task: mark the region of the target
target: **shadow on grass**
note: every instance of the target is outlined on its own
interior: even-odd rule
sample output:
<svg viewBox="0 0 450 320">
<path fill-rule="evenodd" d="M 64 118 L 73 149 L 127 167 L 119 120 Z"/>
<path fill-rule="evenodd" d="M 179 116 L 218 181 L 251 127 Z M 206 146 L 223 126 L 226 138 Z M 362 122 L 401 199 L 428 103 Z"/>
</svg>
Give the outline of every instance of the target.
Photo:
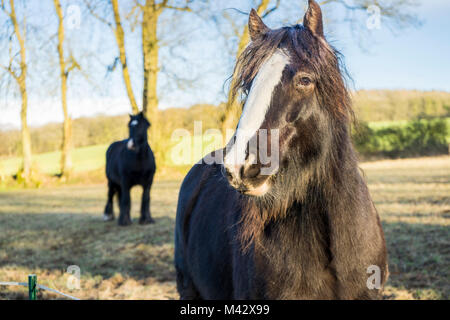
<svg viewBox="0 0 450 320">
<path fill-rule="evenodd" d="M 389 260 L 390 276 L 388 284 L 399 289 L 405 289 L 413 291 L 415 298 L 422 298 L 421 293 L 427 290 L 433 290 L 436 294 L 435 298 L 449 299 L 450 295 L 450 277 L 449 262 L 450 254 L 449 250 L 450 246 L 449 227 L 444 225 L 430 224 L 417 224 L 397 222 L 395 223 L 389 223 L 383 222 L 383 226 L 387 244 L 389 256 Z"/>
<path fill-rule="evenodd" d="M 104 279 L 118 273 L 139 280 L 152 277 L 160 281 L 174 281 L 173 254 L 173 232 L 174 222 L 172 218 L 166 217 L 155 217 L 155 224 L 142 226 L 138 224 L 138 218 L 133 219 L 133 225 L 126 227 L 118 227 L 117 221 L 109 222 L 103 222 L 100 215 L 96 216 L 69 213 L 59 214 L 0 214 L 0 268 L 12 266 L 17 266 L 29 269 L 66 270 L 69 265 L 76 265 L 80 267 L 83 275 L 88 274 L 93 277 L 100 276 Z"/>
<path fill-rule="evenodd" d="M 159 283 L 175 282 L 175 273 L 173 262 L 174 219 L 166 216 L 155 216 L 155 224 L 142 226 L 137 223 L 138 217 L 133 218 L 133 225 L 128 227 L 119 227 L 115 222 L 103 222 L 100 215 L 62 213 L 46 214 L 15 214 L 0 214 L 0 268 L 10 268 L 19 267 L 29 270 L 42 270 L 64 272 L 69 265 L 79 265 L 83 277 L 91 279 L 98 279 L 99 286 L 103 280 L 112 279 L 119 274 L 123 277 L 145 282 L 150 278 Z M 450 295 L 449 248 L 449 227 L 445 225 L 395 222 L 383 222 L 389 255 L 390 275 L 388 285 L 399 290 L 406 290 L 412 293 L 415 298 L 431 298 L 435 298 L 448 299 Z"/>
</svg>

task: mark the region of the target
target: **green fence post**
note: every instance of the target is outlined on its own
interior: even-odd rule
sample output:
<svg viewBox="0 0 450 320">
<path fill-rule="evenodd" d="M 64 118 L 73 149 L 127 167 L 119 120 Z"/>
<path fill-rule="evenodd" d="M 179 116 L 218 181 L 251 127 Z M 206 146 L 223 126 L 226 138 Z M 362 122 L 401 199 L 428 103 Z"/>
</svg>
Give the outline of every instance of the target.
<svg viewBox="0 0 450 320">
<path fill-rule="evenodd" d="M 32 275 L 28 275 L 28 282 L 29 296 L 29 300 L 37 300 L 37 276 L 34 274 L 30 274 Z"/>
</svg>

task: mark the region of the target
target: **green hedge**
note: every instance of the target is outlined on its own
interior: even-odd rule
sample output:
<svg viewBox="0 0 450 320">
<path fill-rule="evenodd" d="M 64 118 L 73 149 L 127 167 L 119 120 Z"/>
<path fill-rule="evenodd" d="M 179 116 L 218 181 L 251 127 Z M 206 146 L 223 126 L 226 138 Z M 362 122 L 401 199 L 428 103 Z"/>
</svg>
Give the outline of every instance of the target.
<svg viewBox="0 0 450 320">
<path fill-rule="evenodd" d="M 356 148 L 361 155 L 367 157 L 391 157 L 389 158 L 431 155 L 444 154 L 448 153 L 447 135 L 449 134 L 447 122 L 445 118 L 438 118 L 432 119 L 418 118 L 403 125 L 402 124 L 379 128 L 374 128 L 363 122 L 359 123 L 353 130 L 353 140 Z"/>
</svg>

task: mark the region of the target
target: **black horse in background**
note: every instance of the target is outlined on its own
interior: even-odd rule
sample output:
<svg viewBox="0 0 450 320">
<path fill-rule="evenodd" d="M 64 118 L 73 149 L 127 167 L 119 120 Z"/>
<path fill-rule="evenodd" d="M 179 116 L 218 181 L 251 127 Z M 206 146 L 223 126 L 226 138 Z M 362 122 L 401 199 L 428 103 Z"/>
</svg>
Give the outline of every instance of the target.
<svg viewBox="0 0 450 320">
<path fill-rule="evenodd" d="M 194 165 L 184 180 L 180 191 L 176 218 L 175 241 L 175 264 L 177 275 L 177 286 L 181 299 L 379 299 L 388 276 L 387 253 L 381 223 L 358 165 L 356 156 L 350 137 L 350 125 L 353 114 L 350 97 L 345 84 L 339 53 L 325 40 L 321 9 L 315 1 L 309 0 L 309 6 L 302 24 L 273 30 L 265 25 L 253 9 L 250 15 L 249 30 L 252 41 L 240 56 L 235 69 L 233 95 L 242 92 L 246 98 L 235 136 L 227 146 L 224 165 L 207 161 Z M 278 149 L 271 153 L 270 170 L 259 152 L 266 147 L 257 145 L 260 151 L 245 147 L 250 133 L 255 137 L 265 131 L 278 137 L 271 145 L 278 145 Z"/>
<path fill-rule="evenodd" d="M 154 223 L 150 213 L 150 192 L 156 168 L 154 155 L 148 143 L 147 134 L 150 123 L 141 112 L 137 115 L 130 115 L 129 128 L 129 138 L 125 140 L 114 142 L 108 149 L 106 155 L 106 173 L 108 181 L 108 198 L 104 213 L 104 221 L 110 221 L 114 219 L 113 202 L 113 197 L 117 193 L 119 198 L 120 214 L 118 224 L 124 226 L 131 224 L 130 211 L 131 207 L 130 194 L 130 189 L 137 184 L 143 187 L 143 193 L 142 198 L 140 224 Z"/>
</svg>

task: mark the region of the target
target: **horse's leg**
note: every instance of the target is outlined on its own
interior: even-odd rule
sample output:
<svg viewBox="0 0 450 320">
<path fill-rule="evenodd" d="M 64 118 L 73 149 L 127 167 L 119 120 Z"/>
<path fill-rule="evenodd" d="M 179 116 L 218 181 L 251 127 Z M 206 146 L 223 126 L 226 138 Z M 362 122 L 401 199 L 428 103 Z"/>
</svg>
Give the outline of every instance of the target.
<svg viewBox="0 0 450 320">
<path fill-rule="evenodd" d="M 105 221 L 109 221 L 114 220 L 113 200 L 114 194 L 115 194 L 117 190 L 115 184 L 110 181 L 108 181 L 108 197 L 104 212 L 103 220 Z"/>
<path fill-rule="evenodd" d="M 121 197 L 122 193 L 120 185 L 117 185 L 117 195 L 118 205 L 120 209 L 121 198 L 123 197 Z"/>
<path fill-rule="evenodd" d="M 150 211 L 150 192 L 151 184 L 144 186 L 143 187 L 142 201 L 141 208 L 141 216 L 139 222 L 141 224 L 147 224 L 154 223 L 154 221 L 151 216 Z"/>
<path fill-rule="evenodd" d="M 131 203 L 130 194 L 130 186 L 126 183 L 122 182 L 121 184 L 120 199 L 120 214 L 119 218 L 118 223 L 121 226 L 126 226 L 131 224 L 132 222 L 130 216 Z"/>
</svg>

